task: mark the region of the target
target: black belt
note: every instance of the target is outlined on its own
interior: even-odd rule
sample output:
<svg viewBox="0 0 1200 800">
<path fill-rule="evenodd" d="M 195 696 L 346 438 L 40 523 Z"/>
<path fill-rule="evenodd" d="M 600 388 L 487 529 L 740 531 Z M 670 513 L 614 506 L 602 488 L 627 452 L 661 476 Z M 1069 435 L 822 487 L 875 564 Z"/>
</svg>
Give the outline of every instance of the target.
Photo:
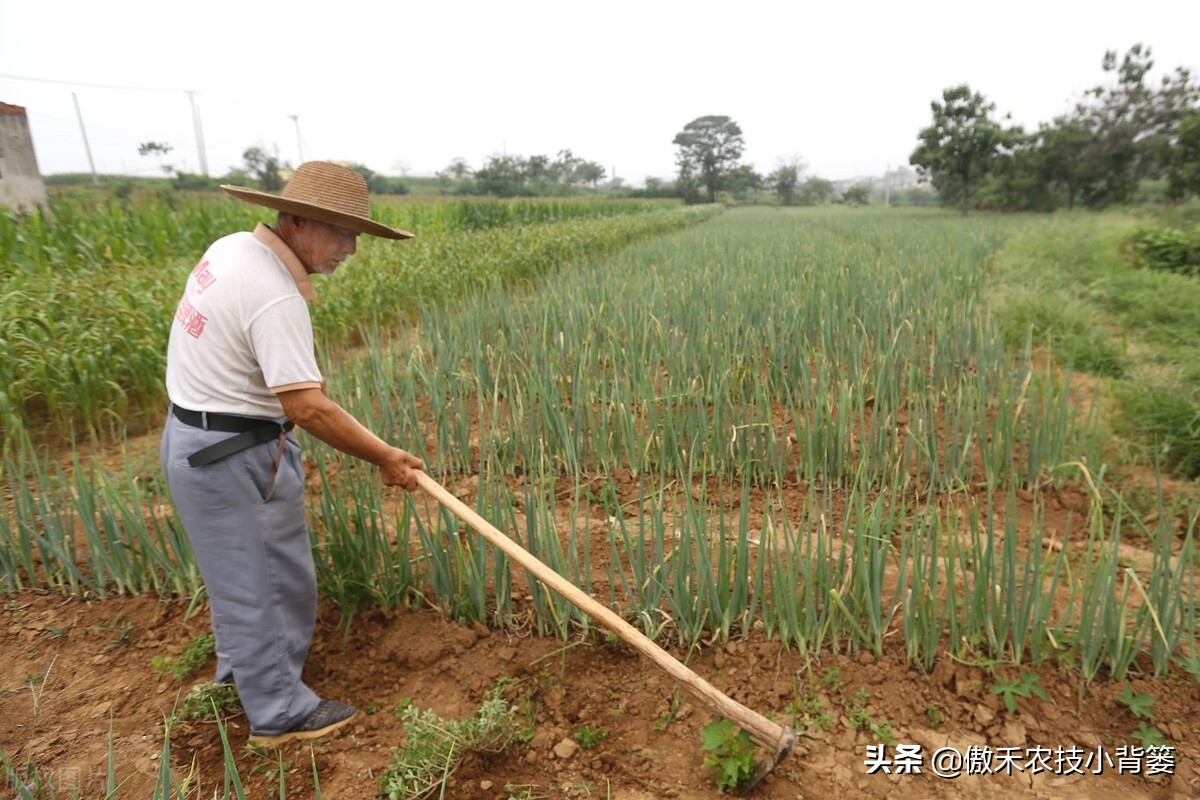
<svg viewBox="0 0 1200 800">
<path fill-rule="evenodd" d="M 282 442 L 283 437 L 295 426 L 289 419 L 282 424 L 267 419 L 193 411 L 172 404 L 172 412 L 177 419 L 190 426 L 204 429 L 237 434 L 200 450 L 188 457 L 188 464 L 194 468 L 214 463 L 226 457 L 254 446 L 278 439 Z"/>
</svg>

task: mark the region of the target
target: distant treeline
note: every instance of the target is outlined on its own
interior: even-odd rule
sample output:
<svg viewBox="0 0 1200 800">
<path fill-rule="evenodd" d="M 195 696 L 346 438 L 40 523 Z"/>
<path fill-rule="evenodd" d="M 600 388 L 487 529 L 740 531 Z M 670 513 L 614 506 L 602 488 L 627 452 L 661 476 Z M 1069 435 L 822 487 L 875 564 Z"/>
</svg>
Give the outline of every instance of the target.
<svg viewBox="0 0 1200 800">
<path fill-rule="evenodd" d="M 1048 210 L 1077 207 L 1101 208 L 1149 199 L 1181 200 L 1200 194 L 1200 87 L 1185 68 L 1177 68 L 1155 85 L 1147 79 L 1154 64 L 1150 48 L 1137 44 L 1120 59 L 1114 51 L 1107 52 L 1101 65 L 1116 81 L 1087 90 L 1072 110 L 1029 132 L 1019 126 L 1008 127 L 995 118 L 996 105 L 965 84 L 945 89 L 940 102 L 932 101 L 933 123 L 919 133 L 919 144 L 909 159 L 932 184 L 946 204 L 958 206 L 965 215 L 970 207 L 1015 210 Z"/>
</svg>

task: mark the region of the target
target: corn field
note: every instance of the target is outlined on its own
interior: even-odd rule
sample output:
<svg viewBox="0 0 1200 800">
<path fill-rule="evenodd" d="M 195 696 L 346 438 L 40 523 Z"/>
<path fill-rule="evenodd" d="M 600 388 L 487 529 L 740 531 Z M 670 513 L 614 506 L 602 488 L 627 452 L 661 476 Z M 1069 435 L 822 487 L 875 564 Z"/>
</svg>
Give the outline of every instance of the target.
<svg viewBox="0 0 1200 800">
<path fill-rule="evenodd" d="M 186 276 L 210 242 L 228 232 L 252 228 L 264 213 L 235 200 L 162 200 L 154 196 L 136 204 L 82 194 L 56 196 L 48 214 L 0 214 L 0 345 L 6 356 L 0 364 L 0 444 L 7 446 L 31 423 L 68 436 L 121 434 L 132 417 L 152 408 L 154 423 L 163 400 L 164 347 L 173 309 Z M 627 203 L 457 201 L 427 204 L 392 204 L 378 208 L 378 217 L 419 234 L 412 247 L 381 246 L 364 239 L 357 270 L 345 270 L 314 313 L 317 336 L 342 343 L 362 325 L 397 327 L 423 302 L 445 301 L 497 281 L 540 275 L 557 264 L 684 224 L 696 214 L 647 200 Z"/>
</svg>

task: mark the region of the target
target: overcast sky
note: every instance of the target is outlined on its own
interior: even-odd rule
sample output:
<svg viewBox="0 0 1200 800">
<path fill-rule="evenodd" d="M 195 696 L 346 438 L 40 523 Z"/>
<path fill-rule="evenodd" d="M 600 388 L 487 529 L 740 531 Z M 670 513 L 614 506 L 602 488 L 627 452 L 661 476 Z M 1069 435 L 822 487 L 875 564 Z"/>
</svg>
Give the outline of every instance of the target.
<svg viewBox="0 0 1200 800">
<path fill-rule="evenodd" d="M 907 162 L 919 130 L 930 123 L 930 103 L 947 87 L 965 82 L 1029 128 L 1066 111 L 1085 89 L 1108 81 L 1100 66 L 1106 49 L 1122 53 L 1139 41 L 1153 48 L 1157 76 L 1181 66 L 1200 76 L 1199 0 L 942 2 L 705 0 L 573 2 L 426 0 L 422 2 L 202 2 L 0 0 L 0 100 L 27 107 L 39 165 L 45 174 L 89 170 L 74 94 L 98 171 L 161 175 L 158 159 L 138 156 L 140 142 L 163 141 L 175 148 L 166 161 L 188 171 L 201 171 L 192 102 L 199 114 L 210 175 L 239 165 L 245 148 L 260 145 L 290 163 L 316 158 L 356 161 L 384 174 L 433 174 L 459 155 L 477 167 L 492 153 L 555 155 L 562 148 L 602 164 L 631 184 L 674 175 L 674 134 L 698 115 L 728 115 L 742 126 L 747 160 L 764 173 L 797 156 L 816 175 L 832 179 L 878 174 Z"/>
</svg>

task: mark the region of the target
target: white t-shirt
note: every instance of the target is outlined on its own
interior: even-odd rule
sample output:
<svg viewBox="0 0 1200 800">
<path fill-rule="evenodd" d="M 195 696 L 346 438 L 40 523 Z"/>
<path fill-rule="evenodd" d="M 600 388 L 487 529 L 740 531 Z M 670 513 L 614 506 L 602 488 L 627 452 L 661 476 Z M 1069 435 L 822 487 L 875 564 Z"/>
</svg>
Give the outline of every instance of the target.
<svg viewBox="0 0 1200 800">
<path fill-rule="evenodd" d="M 189 276 L 171 328 L 168 348 L 166 384 L 170 402 L 190 410 L 271 418 L 285 415 L 276 394 L 282 391 L 321 386 L 322 376 L 315 360 L 311 322 L 306 299 L 314 296 L 310 280 L 295 256 L 269 228 L 260 224 L 254 232 L 233 233 L 214 242 Z"/>
</svg>

